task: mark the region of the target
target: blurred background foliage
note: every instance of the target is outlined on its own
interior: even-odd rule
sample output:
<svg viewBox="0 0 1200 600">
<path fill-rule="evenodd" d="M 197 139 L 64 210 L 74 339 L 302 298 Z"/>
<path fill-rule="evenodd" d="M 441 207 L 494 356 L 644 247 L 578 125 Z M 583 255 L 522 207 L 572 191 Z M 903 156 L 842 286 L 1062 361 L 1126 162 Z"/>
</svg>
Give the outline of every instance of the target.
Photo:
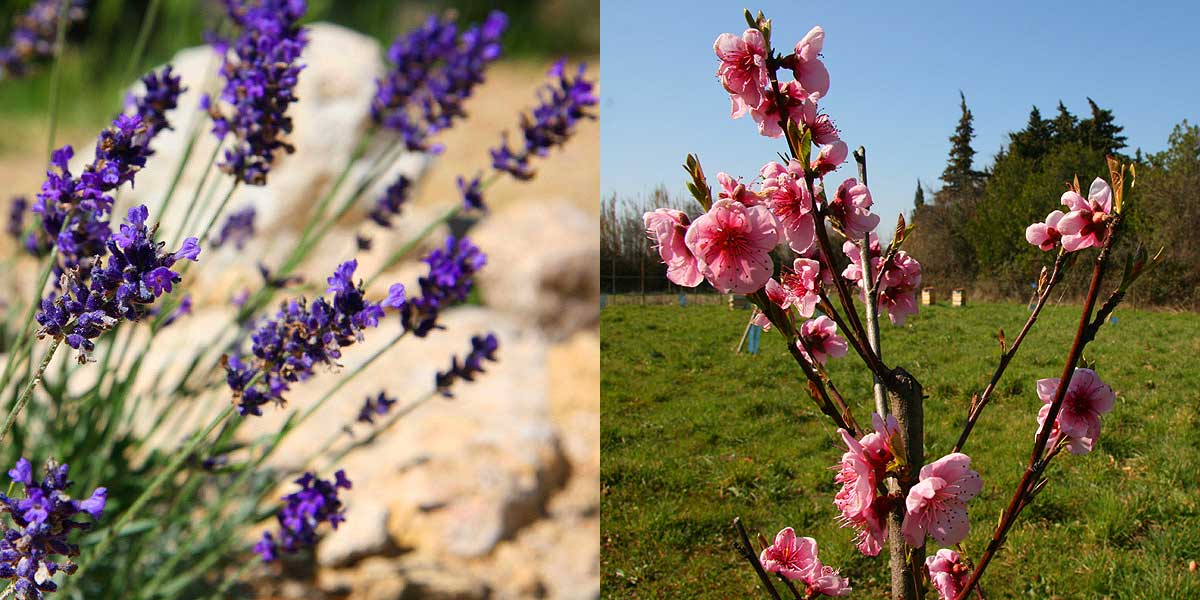
<svg viewBox="0 0 1200 600">
<path fill-rule="evenodd" d="M 397 36 L 423 21 L 429 14 L 455 12 L 463 24 L 478 22 L 492 9 L 504 10 L 512 19 L 504 43 L 509 58 L 545 60 L 557 56 L 587 57 L 599 53 L 599 6 L 592 0 L 566 0 L 530 1 L 462 0 L 452 3 L 424 0 L 309 0 L 308 21 L 329 21 L 375 37 L 386 47 Z M 128 60 L 144 16 L 156 0 L 87 0 L 87 19 L 71 29 L 64 55 L 61 118 L 66 126 L 91 124 L 104 119 L 120 107 L 124 88 L 128 85 L 125 75 Z M 158 14 L 144 56 L 133 72 L 139 73 L 169 60 L 179 49 L 204 44 L 204 33 L 214 27 L 223 13 L 219 0 L 158 0 Z M 5 81 L 0 87 L 0 111 L 7 118 L 46 114 L 49 94 L 49 69 L 40 69 L 26 80 Z M 7 40 L 12 27 L 12 17 L 26 10 L 33 0 L 0 0 L 0 39 Z"/>
</svg>

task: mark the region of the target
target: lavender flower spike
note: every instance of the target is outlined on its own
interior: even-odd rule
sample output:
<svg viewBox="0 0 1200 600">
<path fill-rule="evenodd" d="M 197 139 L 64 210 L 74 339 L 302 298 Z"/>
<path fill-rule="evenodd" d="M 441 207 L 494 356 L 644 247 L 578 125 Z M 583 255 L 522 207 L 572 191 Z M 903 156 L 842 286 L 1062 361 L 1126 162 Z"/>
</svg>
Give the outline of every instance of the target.
<svg viewBox="0 0 1200 600">
<path fill-rule="evenodd" d="M 293 123 L 287 112 L 290 104 L 296 101 L 295 89 L 302 66 L 297 63 L 307 43 L 306 30 L 297 25 L 307 8 L 305 0 L 226 0 L 228 16 L 241 31 L 232 42 L 215 44 L 224 55 L 221 71 L 225 84 L 219 99 L 227 108 L 206 97 L 204 101 L 213 119 L 213 133 L 222 140 L 231 133 L 234 137 L 232 147 L 227 149 L 219 168 L 250 185 L 263 185 L 279 151 L 294 152 L 294 147 L 283 138 L 292 131 Z"/>
<path fill-rule="evenodd" d="M 463 105 L 483 78 L 486 67 L 500 56 L 499 38 L 507 27 L 508 19 L 504 13 L 494 10 L 481 25 L 476 25 L 459 34 L 453 18 L 440 19 L 433 15 L 420 27 L 396 39 L 388 51 L 388 59 L 392 66 L 384 77 L 378 81 L 376 96 L 372 104 L 372 115 L 376 123 L 399 134 L 410 151 L 440 152 L 440 147 L 428 141 L 431 136 L 452 126 L 455 120 L 465 115 Z"/>
<path fill-rule="evenodd" d="M 374 397 L 367 397 L 362 407 L 356 420 L 362 423 L 373 424 L 375 416 L 382 416 L 386 415 L 397 401 L 396 398 L 388 398 L 385 391 L 380 391 L 378 395 Z"/>
<path fill-rule="evenodd" d="M 343 348 L 361 341 L 367 329 L 376 327 L 386 308 L 393 306 L 395 293 L 382 303 L 367 301 L 361 281 L 356 285 L 352 278 L 358 262 L 351 260 L 340 265 L 328 280 L 330 298 L 318 298 L 310 304 L 303 298 L 290 300 L 284 303 L 274 318 L 262 322 L 251 335 L 252 345 L 249 355 L 230 357 L 227 366 L 227 384 L 234 393 L 240 415 L 262 415 L 261 406 L 268 402 L 285 403 L 284 394 L 293 383 L 306 380 L 313 375 L 317 366 L 336 367 Z"/>
<path fill-rule="evenodd" d="M 155 136 L 159 131 L 173 129 L 166 117 L 166 113 L 177 108 L 180 95 L 187 89 L 181 83 L 181 77 L 177 75 L 172 75 L 173 69 L 172 65 L 168 65 L 159 73 L 152 72 L 144 76 L 141 80 L 145 88 L 145 93 L 132 99 L 132 105 L 147 127 L 151 137 Z"/>
<path fill-rule="evenodd" d="M 209 244 L 214 248 L 218 248 L 230 241 L 236 249 L 241 250 L 250 239 L 254 237 L 256 212 L 254 207 L 250 206 L 231 214 L 227 217 L 218 234 Z"/>
<path fill-rule="evenodd" d="M 400 307 L 401 322 L 405 329 L 422 338 L 437 327 L 438 316 L 441 310 L 466 301 L 473 286 L 473 275 L 486 264 L 486 256 L 466 238 L 458 239 L 450 235 L 446 241 L 444 248 L 434 250 L 424 260 L 429 266 L 429 273 L 418 280 L 422 295 L 404 301 Z"/>
<path fill-rule="evenodd" d="M 565 68 L 565 60 L 559 60 L 550 70 L 548 74 L 552 82 L 543 87 L 539 94 L 542 102 L 528 114 L 521 117 L 524 145 L 517 150 L 511 149 L 506 135 L 501 145 L 491 150 L 494 169 L 508 173 L 520 180 L 530 180 L 535 174 L 529 160 L 535 156 L 545 156 L 550 149 L 564 144 L 574 132 L 575 125 L 581 120 L 596 118 L 589 110 L 598 103 L 594 90 L 594 83 L 585 79 L 586 65 L 580 64 L 574 78 L 568 75 Z"/>
<path fill-rule="evenodd" d="M 62 7 L 62 0 L 37 0 L 25 13 L 14 18 L 14 25 L 10 33 L 9 46 L 0 47 L 0 80 L 21 78 L 28 74 L 35 62 L 41 62 L 50 59 L 54 54 L 59 23 L 59 12 Z M 72 0 L 66 7 L 67 26 L 81 21 L 85 18 L 84 0 Z"/>
<path fill-rule="evenodd" d="M 473 381 L 476 374 L 484 372 L 483 360 L 497 362 L 495 354 L 498 348 L 498 340 L 492 332 L 484 336 L 475 336 L 471 337 L 472 350 L 460 363 L 457 357 L 452 357 L 451 366 L 447 371 L 437 373 L 435 380 L 437 389 L 446 397 L 452 397 L 450 389 L 457 380 Z"/>
<path fill-rule="evenodd" d="M 39 482 L 34 479 L 32 466 L 26 458 L 20 458 L 8 473 L 14 484 L 21 484 L 25 495 L 21 500 L 0 493 L 0 510 L 9 514 L 13 525 L 6 530 L 0 540 L 0 578 L 10 582 L 4 596 L 10 595 L 21 600 L 41 600 L 45 594 L 57 591 L 57 585 L 50 579 L 58 572 L 73 574 L 78 566 L 70 560 L 79 554 L 79 547 L 69 539 L 73 531 L 89 531 L 94 524 L 75 520 L 80 514 L 87 514 L 93 522 L 101 519 L 107 498 L 107 490 L 103 487 L 96 488 L 87 500 L 72 500 L 64 491 L 73 484 L 68 478 L 69 466 L 50 463 L 46 466 L 46 476 Z M 60 556 L 66 560 L 56 560 Z"/>
<path fill-rule="evenodd" d="M 262 558 L 264 562 L 273 562 L 283 553 L 294 553 L 304 546 L 313 546 L 317 540 L 316 530 L 321 523 L 328 522 L 334 530 L 344 519 L 343 504 L 339 497 L 339 489 L 350 489 L 352 484 L 346 477 L 344 471 L 340 470 L 335 473 L 333 481 L 319 479 L 311 472 L 307 472 L 294 482 L 302 488 L 282 498 L 283 505 L 276 516 L 279 527 L 278 536 L 268 531 L 264 533 L 254 549 Z"/>
<path fill-rule="evenodd" d="M 80 351 L 80 362 L 85 362 L 94 348 L 93 340 L 122 320 L 137 321 L 147 314 L 149 306 L 160 296 L 171 291 L 182 278 L 173 268 L 178 259 L 197 260 L 200 250 L 196 237 L 187 238 L 178 251 L 165 253 L 161 244 L 154 241 L 145 223 L 148 211 L 144 204 L 130 209 L 125 224 L 106 241 L 108 257 L 97 259 L 84 276 L 82 267 L 76 267 L 64 273 L 60 285 L 61 293 L 53 291 L 43 300 L 35 318 L 41 326 L 38 335 L 65 339 L 68 345 Z"/>
</svg>

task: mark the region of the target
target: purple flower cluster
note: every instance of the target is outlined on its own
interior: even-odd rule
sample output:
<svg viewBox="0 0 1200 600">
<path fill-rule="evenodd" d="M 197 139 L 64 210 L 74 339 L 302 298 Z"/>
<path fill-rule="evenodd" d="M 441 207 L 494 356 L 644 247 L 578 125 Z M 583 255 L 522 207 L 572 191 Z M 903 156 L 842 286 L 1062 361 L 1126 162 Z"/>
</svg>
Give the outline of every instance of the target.
<svg viewBox="0 0 1200 600">
<path fill-rule="evenodd" d="M 139 115 L 119 115 L 110 127 L 101 132 L 96 145 L 94 160 L 77 177 L 69 170 L 69 162 L 74 153 L 70 145 L 52 152 L 51 166 L 31 211 L 41 216 L 42 230 L 37 239 L 26 240 L 26 248 L 33 249 L 57 245 L 62 268 L 68 269 L 87 264 L 95 257 L 103 254 L 106 242 L 111 233 L 109 219 L 114 199 L 113 192 L 124 183 L 133 181 L 138 171 L 144 167 L 150 153 L 149 144 L 153 134 Z"/>
<path fill-rule="evenodd" d="M 397 401 L 395 398 L 387 398 L 385 391 L 380 391 L 378 395 L 374 397 L 367 397 L 360 411 L 356 421 L 373 425 L 375 416 L 382 416 L 386 415 Z"/>
<path fill-rule="evenodd" d="M 50 335 L 57 338 L 64 338 L 68 345 L 80 351 L 80 361 L 84 362 L 94 347 L 93 340 L 122 320 L 137 321 L 147 313 L 148 306 L 163 294 L 171 292 L 182 276 L 171 268 L 180 259 L 197 260 L 200 250 L 197 239 L 192 237 L 186 239 L 178 251 L 163 252 L 163 243 L 154 241 L 145 223 L 149 212 L 143 204 L 129 210 L 126 222 L 106 242 L 108 256 L 99 258 L 85 271 L 79 266 L 65 272 L 59 286 L 62 292 L 52 291 L 42 302 L 36 318 L 41 327 L 39 336 Z"/>
<path fill-rule="evenodd" d="M 532 156 L 545 156 L 551 148 L 564 144 L 571 136 L 577 123 L 583 119 L 594 119 L 595 115 L 587 110 L 597 104 L 597 98 L 594 92 L 594 83 L 585 79 L 586 65 L 581 63 L 574 78 L 567 74 L 564 60 L 559 60 L 550 70 L 548 74 L 552 82 L 543 87 L 539 95 L 541 103 L 527 115 L 523 114 L 521 119 L 524 141 L 524 146 L 514 152 L 505 136 L 500 146 L 491 150 L 493 168 L 510 174 L 520 180 L 530 180 L 536 173 L 530 165 Z"/>
<path fill-rule="evenodd" d="M 396 39 L 388 51 L 388 60 L 394 65 L 379 82 L 371 110 L 375 122 L 400 134 L 409 150 L 439 152 L 440 148 L 430 144 L 429 137 L 452 126 L 455 119 L 464 115 L 463 104 L 470 96 L 475 86 L 483 81 L 484 68 L 499 57 L 501 51 L 499 39 L 508 25 L 508 17 L 500 11 L 493 11 L 482 24 L 473 26 L 459 34 L 455 19 L 432 16 L 420 27 Z"/>
<path fill-rule="evenodd" d="M 283 553 L 295 553 L 302 546 L 312 546 L 317 542 L 316 529 L 323 522 L 328 522 L 334 530 L 344 519 L 343 503 L 338 497 L 340 489 L 350 489 L 352 484 L 346 477 L 344 471 L 338 470 L 331 481 L 318 478 L 311 472 L 307 472 L 294 482 L 302 488 L 282 498 L 283 504 L 276 516 L 279 528 L 278 538 L 267 530 L 254 548 L 265 562 L 273 562 Z"/>
<path fill-rule="evenodd" d="M 24 13 L 14 18 L 14 24 L 7 47 L 0 47 L 0 79 L 10 79 L 23 77 L 28 73 L 33 63 L 50 59 L 54 53 L 59 22 L 59 12 L 62 7 L 62 0 L 38 0 Z M 73 0 L 67 5 L 65 15 L 69 25 L 85 19 L 84 0 Z"/>
<path fill-rule="evenodd" d="M 256 215 L 255 207 L 251 206 L 229 214 L 216 237 L 209 242 L 213 248 L 218 248 L 231 241 L 236 249 L 241 250 L 254 235 L 255 231 L 254 227 Z"/>
<path fill-rule="evenodd" d="M 132 104 L 148 129 L 148 134 L 152 137 L 162 130 L 173 129 L 166 117 L 167 112 L 177 107 L 179 97 L 187 89 L 181 85 L 181 76 L 172 75 L 173 69 L 172 65 L 167 65 L 160 73 L 150 72 L 141 79 L 145 88 L 144 95 L 133 97 Z"/>
<path fill-rule="evenodd" d="M 285 401 L 283 394 L 290 389 L 290 384 L 308 379 L 317 365 L 336 366 L 343 348 L 362 340 L 364 330 L 377 326 L 385 307 L 396 307 L 403 303 L 403 286 L 394 285 L 391 294 L 381 303 L 368 302 L 361 282 L 355 284 L 352 277 L 358 262 L 351 260 L 340 265 L 328 280 L 331 299 L 319 298 L 310 304 L 303 298 L 286 301 L 276 316 L 261 323 L 252 335 L 251 356 L 229 358 L 227 366 L 227 383 L 238 399 L 238 410 L 241 415 L 262 415 L 261 406 L 271 400 L 282 405 Z"/>
<path fill-rule="evenodd" d="M 466 238 L 458 239 L 451 235 L 446 241 L 444 248 L 435 249 L 423 261 L 429 265 L 429 273 L 418 280 L 422 294 L 399 305 L 402 324 L 406 331 L 410 331 L 418 337 L 424 337 L 437 326 L 437 319 L 440 311 L 452 305 L 465 302 L 472 288 L 474 274 L 486 264 L 486 255 Z"/>
<path fill-rule="evenodd" d="M 412 187 L 412 181 L 404 175 L 400 175 L 386 190 L 384 195 L 380 197 L 368 216 L 381 227 L 391 228 L 394 217 L 398 216 L 409 197 Z"/>
<path fill-rule="evenodd" d="M 31 463 L 26 458 L 20 458 L 8 473 L 13 482 L 24 486 L 24 499 L 16 499 L 0 493 L 0 510 L 10 515 L 13 525 L 6 529 L 0 541 L 0 577 L 11 581 L 9 589 L 5 594 L 22 600 L 43 598 L 43 594 L 57 591 L 57 585 L 50 579 L 58 572 L 73 574 L 77 567 L 70 559 L 79 554 L 79 547 L 68 539 L 74 530 L 89 531 L 93 524 L 74 520 L 81 512 L 89 515 L 93 521 L 99 520 L 105 507 L 107 496 L 107 488 L 97 487 L 88 499 L 80 501 L 71 499 L 64 491 L 73 484 L 68 478 L 69 466 L 48 464 L 45 478 L 40 482 L 34 481 Z M 44 567 L 46 575 L 39 581 L 38 574 Z M 62 562 L 54 560 L 57 555 L 67 559 Z"/>
<path fill-rule="evenodd" d="M 213 118 L 213 133 L 222 140 L 231 133 L 235 138 L 232 148 L 227 149 L 219 168 L 249 185 L 264 185 L 279 149 L 291 154 L 295 148 L 283 138 L 294 128 L 286 109 L 296 100 L 295 89 L 302 66 L 297 62 L 307 43 L 306 30 L 297 25 L 307 8 L 305 0 L 226 0 L 227 14 L 240 31 L 233 41 L 215 45 L 224 55 L 221 73 L 226 82 L 219 100 L 230 108 L 228 113 L 206 96 L 202 102 Z"/>
<path fill-rule="evenodd" d="M 497 362 L 495 354 L 498 348 L 498 340 L 494 334 L 490 333 L 485 336 L 472 336 L 471 341 L 472 349 L 460 364 L 457 356 L 452 357 L 450 368 L 446 371 L 437 373 L 435 380 L 437 389 L 446 397 L 453 397 L 450 389 L 457 380 L 473 381 L 476 374 L 484 372 L 483 360 Z"/>
</svg>

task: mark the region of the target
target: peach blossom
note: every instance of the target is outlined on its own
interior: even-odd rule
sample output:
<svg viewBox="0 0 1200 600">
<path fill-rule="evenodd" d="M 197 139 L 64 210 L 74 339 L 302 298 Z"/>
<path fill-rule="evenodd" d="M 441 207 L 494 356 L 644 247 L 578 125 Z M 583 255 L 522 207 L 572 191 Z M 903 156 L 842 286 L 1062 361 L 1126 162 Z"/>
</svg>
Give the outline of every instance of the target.
<svg viewBox="0 0 1200 600">
<path fill-rule="evenodd" d="M 778 244 L 779 236 L 775 219 L 765 206 L 749 206 L 727 199 L 716 201 L 708 212 L 695 220 L 687 230 L 685 241 L 688 248 L 697 259 L 699 270 L 714 288 L 723 293 L 750 293 L 760 290 L 773 275 L 773 262 L 769 252 Z"/>
<path fill-rule="evenodd" d="M 848 348 L 847 341 L 837 334 L 837 327 L 833 320 L 823 315 L 807 321 L 801 326 L 799 346 L 805 356 L 816 363 L 823 364 L 830 358 L 840 358 L 846 355 Z M 808 356 L 810 351 L 812 356 Z"/>
<path fill-rule="evenodd" d="M 1062 247 L 1069 252 L 1100 246 L 1103 242 L 1105 232 L 1112 208 L 1112 192 L 1107 182 L 1100 178 L 1096 178 L 1091 185 L 1086 199 L 1073 190 L 1066 191 L 1061 198 L 1063 204 L 1070 209 L 1057 223 L 1057 229 L 1062 235 Z"/>
<path fill-rule="evenodd" d="M 927 557 L 925 564 L 928 571 L 931 583 L 938 593 L 940 600 L 955 600 L 966 584 L 970 573 L 969 569 L 958 552 L 950 549 L 942 548 L 933 555 Z"/>
<path fill-rule="evenodd" d="M 982 480 L 979 474 L 970 468 L 970 457 L 962 453 L 952 453 L 922 467 L 919 474 L 919 482 L 911 488 L 906 499 L 906 513 L 902 526 L 902 534 L 909 545 L 915 547 L 924 546 L 926 534 L 930 536 L 942 546 L 956 545 L 965 539 L 969 531 L 969 518 L 966 503 L 982 490 Z"/>
<path fill-rule="evenodd" d="M 831 215 L 842 227 L 847 236 L 855 240 L 859 240 L 877 227 L 880 220 L 879 216 L 870 212 L 873 202 L 870 192 L 866 185 L 860 183 L 854 178 L 848 178 L 839 185 L 834 198 L 829 204 L 829 211 Z"/>
<path fill-rule="evenodd" d="M 789 247 L 796 253 L 804 253 L 811 248 L 815 240 L 815 217 L 813 213 L 813 202 L 802 176 L 798 179 L 789 171 L 784 171 L 771 178 L 764 178 L 762 190 L 765 202 L 780 224 Z M 763 172 L 775 172 L 768 166 L 763 167 Z M 769 163 L 778 166 L 779 163 Z"/>
<path fill-rule="evenodd" d="M 721 34 L 714 42 L 714 51 L 720 62 L 717 71 L 718 78 L 725 89 L 730 93 L 732 106 L 731 113 L 732 118 L 742 117 L 749 109 L 757 108 L 763 103 L 764 91 L 769 81 L 766 63 L 767 57 L 766 43 L 761 33 L 753 29 L 747 29 L 740 38 L 730 33 Z"/>
<path fill-rule="evenodd" d="M 643 216 L 648 235 L 656 241 L 660 256 L 667 265 L 667 276 L 670 281 L 685 287 L 697 287 L 703 279 L 698 267 L 696 258 L 687 247 L 684 240 L 689 224 L 688 216 L 681 211 L 663 208 L 647 213 Z"/>
<path fill-rule="evenodd" d="M 1027 227 L 1026 232 L 1026 238 L 1029 243 L 1039 247 L 1042 251 L 1047 251 L 1051 250 L 1057 246 L 1062 238 L 1062 234 L 1057 228 L 1058 224 L 1065 214 L 1062 211 L 1056 210 L 1050 213 L 1044 222 L 1040 223 L 1035 223 Z"/>
<path fill-rule="evenodd" d="M 1101 415 L 1111 411 L 1115 402 L 1115 393 L 1092 369 L 1079 368 L 1074 371 L 1053 427 L 1050 440 L 1053 445 L 1064 435 L 1068 440 L 1068 448 L 1073 454 L 1082 455 L 1092 450 L 1101 430 Z M 1048 378 L 1037 381 L 1037 391 L 1044 404 L 1039 412 L 1037 434 L 1041 433 L 1059 385 L 1060 378 Z"/>
<path fill-rule="evenodd" d="M 806 92 L 819 98 L 825 96 L 828 92 L 830 84 L 829 72 L 819 57 L 823 47 L 825 33 L 822 27 L 814 26 L 796 45 L 792 67 L 794 76 Z"/>
</svg>

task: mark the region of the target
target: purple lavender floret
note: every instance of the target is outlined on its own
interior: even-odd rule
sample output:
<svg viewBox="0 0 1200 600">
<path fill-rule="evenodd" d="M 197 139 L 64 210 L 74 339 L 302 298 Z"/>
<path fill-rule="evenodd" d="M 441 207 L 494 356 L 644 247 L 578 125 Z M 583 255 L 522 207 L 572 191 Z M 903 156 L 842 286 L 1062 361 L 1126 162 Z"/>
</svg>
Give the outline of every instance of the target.
<svg viewBox="0 0 1200 600">
<path fill-rule="evenodd" d="M 93 161 L 77 176 L 70 171 L 69 162 L 74 153 L 72 146 L 65 146 L 53 152 L 46 179 L 31 210 L 41 216 L 41 229 L 35 240 L 27 240 L 26 247 L 31 250 L 57 246 L 59 257 L 56 273 L 60 274 L 76 267 L 86 267 L 98 256 L 103 255 L 111 232 L 109 220 L 114 199 L 113 192 L 126 182 L 132 186 L 136 174 L 144 167 L 151 152 L 149 145 L 157 130 L 149 128 L 141 115 L 120 115 L 98 137 Z"/>
<path fill-rule="evenodd" d="M 210 246 L 217 249 L 227 243 L 232 242 L 235 248 L 239 250 L 243 249 L 246 243 L 254 236 L 256 212 L 255 207 L 251 206 L 228 215 L 217 236 L 210 241 Z"/>
<path fill-rule="evenodd" d="M 208 98 L 201 100 L 213 118 L 213 133 L 219 138 L 234 135 L 232 147 L 226 150 L 220 168 L 240 181 L 252 185 L 265 185 L 268 174 L 280 150 L 291 154 L 295 148 L 284 139 L 293 129 L 292 119 L 286 114 L 289 106 L 296 101 L 295 90 L 302 67 L 298 61 L 308 41 L 306 30 L 298 25 L 307 8 L 305 0 L 226 0 L 228 17 L 240 30 L 232 41 L 213 45 L 223 56 L 221 73 L 226 83 L 219 98 L 227 108 Z"/>
<path fill-rule="evenodd" d="M 385 416 L 397 401 L 395 398 L 388 398 L 385 391 L 380 391 L 376 397 L 367 397 L 360 411 L 356 421 L 373 425 L 375 416 Z"/>
<path fill-rule="evenodd" d="M 529 180 L 536 174 L 530 164 L 533 156 L 544 156 L 554 147 L 563 145 L 573 133 L 576 124 L 583 119 L 594 119 L 595 115 L 588 110 L 597 104 L 597 98 L 594 92 L 594 83 L 585 79 L 586 64 L 580 64 L 574 78 L 566 74 L 564 59 L 554 63 L 548 74 L 552 81 L 539 91 L 540 104 L 534 108 L 530 114 L 522 114 L 521 120 L 524 142 L 523 146 L 513 151 L 506 134 L 502 139 L 501 145 L 491 150 L 493 168 L 499 171 L 507 172 L 519 180 Z"/>
<path fill-rule="evenodd" d="M 59 12 L 62 7 L 62 0 L 37 0 L 25 13 L 14 17 L 8 46 L 0 47 L 0 80 L 21 78 L 27 75 L 36 62 L 46 62 L 53 57 L 56 44 L 59 21 Z M 72 0 L 66 7 L 67 26 L 82 21 L 86 15 L 84 8 L 84 0 Z"/>
<path fill-rule="evenodd" d="M 192 314 L 193 308 L 193 302 L 190 294 L 182 297 L 178 306 L 162 320 L 161 327 L 166 327 L 171 325 L 179 319 L 185 316 Z"/>
<path fill-rule="evenodd" d="M 392 228 L 393 218 L 399 215 L 404 205 L 408 201 L 412 185 L 411 179 L 404 175 L 399 175 L 395 181 L 386 189 L 384 195 L 380 197 L 368 216 L 381 227 Z"/>
<path fill-rule="evenodd" d="M 449 235 L 443 248 L 434 249 L 424 260 L 429 266 L 429 273 L 417 280 L 422 294 L 403 302 L 400 308 L 401 321 L 404 328 L 419 337 L 424 337 L 437 326 L 438 316 L 441 310 L 466 301 L 473 285 L 473 277 L 486 263 L 486 255 L 466 238 L 458 239 Z"/>
<path fill-rule="evenodd" d="M 508 25 L 508 17 L 502 12 L 493 10 L 482 24 L 472 26 L 460 34 L 454 18 L 432 16 L 421 26 L 395 39 L 387 54 L 391 67 L 385 77 L 377 81 L 377 91 L 372 106 L 372 115 L 376 123 L 399 134 L 410 151 L 440 152 L 441 148 L 429 142 L 431 136 L 452 126 L 455 120 L 465 115 L 463 105 L 478 84 L 483 81 L 485 68 L 501 55 L 499 39 Z"/>
<path fill-rule="evenodd" d="M 273 562 L 283 553 L 295 553 L 303 546 L 314 546 L 317 541 L 317 528 L 325 521 L 334 529 L 345 520 L 343 504 L 339 496 L 339 490 L 353 487 L 343 470 L 337 470 L 332 481 L 317 478 L 313 472 L 306 472 L 294 482 L 302 488 L 281 498 L 283 503 L 276 517 L 279 527 L 277 536 L 266 530 L 254 549 L 262 558 L 264 562 Z"/>
<path fill-rule="evenodd" d="M 310 304 L 303 298 L 286 301 L 273 319 L 264 320 L 251 335 L 252 345 L 249 355 L 230 357 L 227 366 L 227 383 L 234 392 L 240 415 L 262 415 L 261 406 L 269 402 L 285 404 L 284 394 L 293 383 L 306 380 L 313 375 L 316 366 L 336 367 L 343 348 L 361 341 L 366 330 L 377 327 L 389 300 L 379 303 L 367 301 L 362 283 L 355 284 L 352 277 L 358 262 L 351 260 L 342 264 L 328 280 L 330 298 L 318 298 Z"/>
<path fill-rule="evenodd" d="M 484 336 L 472 336 L 471 341 L 472 349 L 460 364 L 457 356 L 452 356 L 450 368 L 446 371 L 437 373 L 435 380 L 436 387 L 443 396 L 452 397 L 451 388 L 457 380 L 474 381 L 475 375 L 484 372 L 483 361 L 497 362 L 495 354 L 498 348 L 498 340 L 492 332 Z"/>
<path fill-rule="evenodd" d="M 46 475 L 40 483 L 33 478 L 32 466 L 26 458 L 20 458 L 8 473 L 14 484 L 22 484 L 25 496 L 19 500 L 0 493 L 0 511 L 7 513 L 13 522 L 0 539 L 0 578 L 10 580 L 8 592 L 20 600 L 41 600 L 44 594 L 57 591 L 57 585 L 50 579 L 59 571 L 72 575 L 78 566 L 70 560 L 81 553 L 79 547 L 70 541 L 71 533 L 76 530 L 84 532 L 91 530 L 94 524 L 75 520 L 81 513 L 89 516 L 94 523 L 101 518 L 107 499 L 107 490 L 103 487 L 96 488 L 87 500 L 73 500 L 64 492 L 73 484 L 68 478 L 69 466 L 50 463 L 46 466 Z M 39 579 L 39 572 L 44 567 L 46 574 L 44 579 Z M 60 556 L 66 560 L 56 560 Z"/>
<path fill-rule="evenodd" d="M 158 73 L 150 72 L 141 79 L 145 88 L 144 95 L 134 97 L 132 103 L 137 113 L 146 125 L 151 138 L 160 131 L 173 129 L 166 116 L 167 112 L 177 108 L 180 95 L 188 88 L 182 86 L 180 76 L 172 75 L 173 69 L 172 65 L 167 65 Z"/>
<path fill-rule="evenodd" d="M 80 266 L 63 272 L 58 291 L 53 291 L 43 300 L 35 318 L 41 326 L 38 335 L 65 339 L 68 345 L 80 351 L 79 362 L 85 362 L 94 348 L 93 340 L 123 320 L 138 321 L 147 314 L 152 304 L 181 280 L 180 274 L 172 269 L 178 260 L 197 260 L 200 250 L 197 239 L 193 237 L 187 238 L 176 252 L 163 252 L 163 243 L 154 241 L 146 224 L 148 211 L 144 204 L 129 210 L 126 222 L 106 240 L 107 256 L 98 258 L 86 271 Z"/>
<path fill-rule="evenodd" d="M 462 177 L 458 177 L 457 182 L 460 194 L 463 200 L 464 210 L 477 210 L 481 211 L 486 210 L 483 196 L 481 176 L 477 175 L 469 181 Z"/>
</svg>

